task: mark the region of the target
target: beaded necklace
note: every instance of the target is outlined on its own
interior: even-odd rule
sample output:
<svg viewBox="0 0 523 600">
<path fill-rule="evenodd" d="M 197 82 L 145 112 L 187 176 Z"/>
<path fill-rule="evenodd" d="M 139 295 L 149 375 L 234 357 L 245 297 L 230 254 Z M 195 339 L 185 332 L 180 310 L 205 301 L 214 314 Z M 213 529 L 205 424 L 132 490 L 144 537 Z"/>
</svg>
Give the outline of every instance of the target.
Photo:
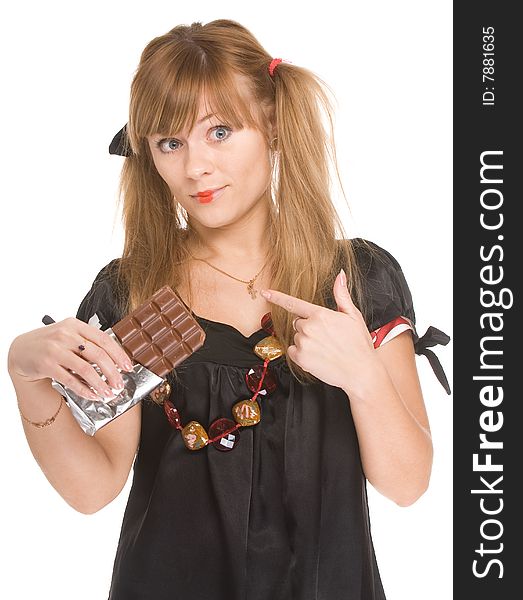
<svg viewBox="0 0 523 600">
<path fill-rule="evenodd" d="M 220 451 L 230 451 L 236 446 L 239 440 L 239 427 L 255 426 L 261 419 L 261 410 L 257 399 L 271 394 L 276 388 L 276 381 L 268 367 L 269 363 L 284 354 L 283 348 L 275 335 L 271 313 L 267 312 L 261 320 L 261 327 L 269 335 L 256 344 L 253 349 L 255 354 L 264 360 L 263 365 L 256 365 L 250 368 L 246 375 L 246 382 L 249 389 L 254 393 L 251 398 L 240 400 L 232 406 L 232 415 L 234 420 L 226 418 L 219 418 L 212 422 L 207 432 L 199 422 L 193 420 L 183 426 L 179 413 L 170 397 L 171 387 L 167 381 L 161 384 L 151 395 L 156 402 L 163 403 L 164 412 L 170 425 L 180 431 L 185 445 L 188 450 L 198 450 L 210 444 Z"/>
</svg>

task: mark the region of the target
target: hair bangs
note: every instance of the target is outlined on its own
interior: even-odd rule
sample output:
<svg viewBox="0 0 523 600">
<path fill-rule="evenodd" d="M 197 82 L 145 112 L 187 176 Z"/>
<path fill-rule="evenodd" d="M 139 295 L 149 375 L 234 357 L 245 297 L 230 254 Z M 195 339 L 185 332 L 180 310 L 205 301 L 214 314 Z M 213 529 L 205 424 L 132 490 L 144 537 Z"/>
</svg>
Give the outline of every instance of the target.
<svg viewBox="0 0 523 600">
<path fill-rule="evenodd" d="M 211 114 L 215 115 L 226 124 L 238 129 L 245 127 L 261 128 L 262 124 L 255 108 L 255 99 L 246 76 L 237 75 L 232 68 L 228 69 L 214 65 L 209 61 L 204 85 L 203 94 L 205 101 L 206 114 Z"/>
<path fill-rule="evenodd" d="M 159 57 L 147 72 L 142 71 L 141 77 L 134 80 L 132 90 L 128 133 L 133 152 L 139 153 L 139 149 L 146 137 L 159 133 L 174 136 L 181 131 L 191 131 L 197 120 L 202 99 L 205 104 L 205 115 L 214 115 L 225 124 L 238 129 L 245 127 L 263 128 L 254 108 L 254 97 L 249 95 L 248 79 L 225 67 L 194 48 L 187 48 L 173 56 Z"/>
</svg>

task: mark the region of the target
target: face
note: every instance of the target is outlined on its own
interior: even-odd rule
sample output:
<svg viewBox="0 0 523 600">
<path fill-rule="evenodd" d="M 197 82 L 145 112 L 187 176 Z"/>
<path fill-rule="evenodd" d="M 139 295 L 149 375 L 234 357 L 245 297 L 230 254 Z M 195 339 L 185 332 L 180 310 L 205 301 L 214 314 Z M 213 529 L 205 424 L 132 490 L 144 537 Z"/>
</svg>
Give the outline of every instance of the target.
<svg viewBox="0 0 523 600">
<path fill-rule="evenodd" d="M 270 183 L 271 169 L 269 149 L 263 134 L 258 130 L 250 128 L 234 129 L 223 124 L 215 115 L 209 114 L 202 99 L 196 124 L 191 131 L 182 131 L 171 137 L 166 137 L 160 134 L 149 136 L 148 142 L 157 171 L 169 187 L 174 199 L 186 209 L 193 225 L 211 228 L 227 227 L 262 215 L 267 208 L 266 201 Z"/>
</svg>

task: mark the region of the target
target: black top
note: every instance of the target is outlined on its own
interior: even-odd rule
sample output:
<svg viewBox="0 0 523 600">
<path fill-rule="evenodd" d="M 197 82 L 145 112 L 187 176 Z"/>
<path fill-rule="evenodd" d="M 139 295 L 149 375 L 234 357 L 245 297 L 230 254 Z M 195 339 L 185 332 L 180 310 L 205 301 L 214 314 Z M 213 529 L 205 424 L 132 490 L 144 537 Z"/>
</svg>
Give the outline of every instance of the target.
<svg viewBox="0 0 523 600">
<path fill-rule="evenodd" d="M 341 389 L 322 383 L 302 385 L 291 375 L 283 356 L 268 363 L 278 389 L 260 401 L 262 419 L 255 427 L 241 427 L 239 444 L 231 452 L 221 452 L 210 446 L 193 452 L 187 449 L 179 432 L 168 424 L 163 408 L 149 401 L 142 403 L 141 441 L 134 467 L 134 476 L 117 549 L 109 600 L 125 600 L 385 600 L 370 532 L 366 485 L 349 400 Z M 172 397 L 184 425 L 194 419 L 206 428 L 218 417 L 231 418 L 232 404 L 253 396 L 244 379 L 249 368 L 264 361 L 253 353 L 254 345 L 268 335 L 262 328 L 247 338 L 230 325 L 196 317 L 206 333 L 206 343 L 177 368 L 178 382 L 168 377 L 173 388 Z M 357 257 L 364 267 L 366 291 L 371 300 L 372 314 L 367 325 L 371 331 L 401 315 L 416 323 L 411 296 L 399 264 L 390 254 L 373 244 L 381 258 L 373 257 L 363 245 L 357 244 Z M 79 308 L 77 318 L 87 322 L 96 311 L 104 330 L 123 317 L 116 309 L 110 279 L 104 279 L 115 260 L 101 270 Z M 427 346 L 448 342 L 449 337 L 432 327 L 421 340 L 414 331 L 417 353 L 425 353 Z"/>
</svg>

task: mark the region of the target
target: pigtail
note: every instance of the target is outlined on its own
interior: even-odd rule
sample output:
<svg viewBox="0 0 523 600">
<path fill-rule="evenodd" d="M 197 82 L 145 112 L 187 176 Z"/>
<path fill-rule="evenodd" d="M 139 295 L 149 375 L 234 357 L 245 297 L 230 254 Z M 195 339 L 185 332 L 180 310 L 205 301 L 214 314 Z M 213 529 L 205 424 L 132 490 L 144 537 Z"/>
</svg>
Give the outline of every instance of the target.
<svg viewBox="0 0 523 600">
<path fill-rule="evenodd" d="M 282 61 L 275 68 L 272 76 L 274 88 L 274 118 L 276 125 L 276 139 L 273 148 L 277 155 L 273 180 L 273 197 L 277 214 L 274 223 L 275 256 L 284 256 L 285 260 L 274 263 L 274 289 L 285 289 L 286 293 L 323 306 L 332 306 L 333 285 L 340 267 L 345 268 L 351 294 L 356 303 L 364 309 L 359 273 L 356 268 L 351 244 L 332 201 L 332 174 L 336 174 L 343 194 L 343 188 L 338 171 L 334 143 L 331 93 L 326 84 L 309 70 Z M 293 343 L 292 315 L 273 306 L 273 321 L 284 342 Z M 305 373 L 288 359 L 290 369 L 301 381 L 310 380 L 310 374 Z M 290 268 L 294 275 L 290 277 Z"/>
</svg>

